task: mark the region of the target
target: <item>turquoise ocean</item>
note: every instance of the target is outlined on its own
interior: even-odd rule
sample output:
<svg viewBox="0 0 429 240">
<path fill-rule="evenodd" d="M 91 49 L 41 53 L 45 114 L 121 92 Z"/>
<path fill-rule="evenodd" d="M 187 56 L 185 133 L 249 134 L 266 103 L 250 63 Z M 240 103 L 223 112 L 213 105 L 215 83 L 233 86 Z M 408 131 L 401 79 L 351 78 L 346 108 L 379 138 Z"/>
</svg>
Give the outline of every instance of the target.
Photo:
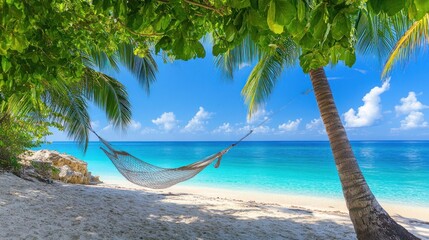
<svg viewBox="0 0 429 240">
<path fill-rule="evenodd" d="M 312 142 L 308 141 L 300 142 L 254 142 L 248 141 L 240 144 L 223 157 L 220 168 L 216 169 L 210 166 L 191 180 L 180 184 L 186 186 L 197 186 L 260 191 L 260 192 L 294 194 L 342 198 L 341 187 L 328 141 Z M 429 141 L 354 141 L 352 145 L 360 166 L 369 185 L 376 197 L 382 200 L 395 203 L 410 204 L 429 207 Z M 145 161 L 158 166 L 167 167 L 179 167 L 202 159 L 228 146 L 232 142 L 111 142 L 115 148 L 126 151 Z M 49 149 L 72 155 L 88 162 L 88 168 L 95 175 L 99 175 L 102 180 L 115 180 L 126 181 L 100 149 L 100 142 L 90 142 L 86 154 L 73 142 L 55 142 L 43 145 L 39 149 Z"/>
</svg>

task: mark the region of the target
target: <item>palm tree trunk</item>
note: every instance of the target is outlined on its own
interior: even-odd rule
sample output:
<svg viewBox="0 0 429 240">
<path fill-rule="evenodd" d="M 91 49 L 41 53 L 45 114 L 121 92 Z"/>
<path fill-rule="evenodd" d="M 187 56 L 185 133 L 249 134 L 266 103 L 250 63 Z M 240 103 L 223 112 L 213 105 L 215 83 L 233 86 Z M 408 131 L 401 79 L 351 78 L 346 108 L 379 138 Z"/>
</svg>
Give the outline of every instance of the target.
<svg viewBox="0 0 429 240">
<path fill-rule="evenodd" d="M 323 67 L 315 70 L 310 71 L 310 76 L 320 113 L 326 129 L 342 186 L 343 193 L 345 198 L 350 217 L 354 227 L 358 239 L 372 240 L 379 239 L 419 239 L 395 222 L 379 204 L 369 188 L 358 165 L 339 115 Z"/>
</svg>

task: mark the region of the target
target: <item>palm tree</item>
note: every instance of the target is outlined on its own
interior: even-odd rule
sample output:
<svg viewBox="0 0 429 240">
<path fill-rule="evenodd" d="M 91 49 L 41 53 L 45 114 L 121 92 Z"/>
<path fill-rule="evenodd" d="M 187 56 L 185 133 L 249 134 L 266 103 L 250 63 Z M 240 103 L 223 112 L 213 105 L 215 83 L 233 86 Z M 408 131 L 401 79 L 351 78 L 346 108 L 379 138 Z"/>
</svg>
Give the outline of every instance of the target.
<svg viewBox="0 0 429 240">
<path fill-rule="evenodd" d="M 336 106 L 325 72 L 323 68 L 309 70 L 310 77 L 318 106 L 328 137 L 342 186 L 343 193 L 352 223 L 356 232 L 358 239 L 418 239 L 404 228 L 395 222 L 381 206 L 372 193 L 358 165 Z M 249 115 L 256 111 L 258 106 L 268 97 L 285 67 L 294 66 L 297 61 L 300 51 L 292 41 L 286 41 L 283 46 L 274 46 L 273 51 L 265 52 L 255 51 L 255 46 L 247 39 L 243 44 L 216 59 L 216 65 L 224 70 L 229 76 L 233 76 L 232 71 L 243 62 L 251 62 L 254 58 L 258 60 L 249 77 L 242 91 L 245 99 L 249 106 Z M 400 28 L 400 24 L 396 25 L 391 22 L 384 22 L 384 24 L 394 24 L 380 35 L 380 28 L 374 27 L 380 24 L 379 19 L 363 11 L 357 22 L 358 30 L 360 25 L 361 31 L 357 31 L 361 44 L 366 43 L 370 45 L 375 41 L 384 42 L 387 46 Z M 384 54 L 381 50 L 377 49 L 379 55 Z M 370 30 L 362 33 L 363 29 Z M 373 28 L 368 28 L 370 24 Z"/>
<path fill-rule="evenodd" d="M 83 55 L 82 61 L 86 66 L 82 79 L 78 82 L 74 84 L 70 84 L 60 79 L 53 81 L 42 81 L 42 87 L 44 91 L 40 97 L 35 96 L 31 91 L 24 91 L 15 93 L 11 93 L 7 100 L 3 102 L 0 112 L 21 116 L 30 115 L 34 118 L 44 121 L 52 121 L 57 126 L 64 129 L 68 134 L 68 136 L 73 138 L 86 150 L 88 142 L 90 119 L 88 111 L 88 103 L 90 100 L 104 110 L 108 118 L 115 127 L 125 127 L 131 122 L 131 112 L 127 92 L 123 84 L 114 78 L 102 72 L 103 70 L 112 69 L 119 72 L 119 64 L 123 65 L 134 75 L 145 90 L 149 93 L 149 89 L 151 85 L 155 80 L 155 75 L 157 71 L 157 65 L 151 54 L 148 50 L 143 59 L 133 54 L 134 44 L 122 44 L 114 54 L 109 55 L 95 50 L 89 53 Z"/>
</svg>

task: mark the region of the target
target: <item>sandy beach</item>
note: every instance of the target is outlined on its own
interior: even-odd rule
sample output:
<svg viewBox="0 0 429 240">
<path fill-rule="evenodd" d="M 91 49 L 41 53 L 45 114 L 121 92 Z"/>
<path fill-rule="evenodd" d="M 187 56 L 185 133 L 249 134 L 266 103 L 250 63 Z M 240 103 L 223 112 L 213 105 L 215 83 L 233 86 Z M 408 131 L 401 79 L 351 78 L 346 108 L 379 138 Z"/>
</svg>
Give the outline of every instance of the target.
<svg viewBox="0 0 429 240">
<path fill-rule="evenodd" d="M 165 190 L 147 190 L 125 182 L 107 183 L 93 186 L 64 184 L 59 182 L 52 184 L 26 181 L 8 173 L 0 173 L 0 239 L 355 239 L 353 228 L 346 212 L 345 204 L 339 199 L 327 199 L 316 197 L 293 196 L 197 187 L 175 187 Z M 423 239 L 429 239 L 429 208 L 381 203 L 396 220 L 410 231 Z"/>
</svg>

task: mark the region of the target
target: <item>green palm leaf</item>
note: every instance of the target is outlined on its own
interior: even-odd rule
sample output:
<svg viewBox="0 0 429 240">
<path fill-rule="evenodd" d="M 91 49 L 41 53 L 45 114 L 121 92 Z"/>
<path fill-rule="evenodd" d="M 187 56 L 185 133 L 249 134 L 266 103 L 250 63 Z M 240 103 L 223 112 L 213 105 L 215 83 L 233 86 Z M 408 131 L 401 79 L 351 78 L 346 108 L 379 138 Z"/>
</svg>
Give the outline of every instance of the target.
<svg viewBox="0 0 429 240">
<path fill-rule="evenodd" d="M 271 51 L 261 52 L 260 48 L 247 36 L 240 45 L 215 58 L 215 65 L 222 70 L 226 76 L 232 78 L 234 70 L 238 69 L 242 63 L 250 63 L 255 60 L 259 60 L 252 70 L 242 91 L 245 101 L 248 105 L 248 109 L 249 117 L 257 110 L 259 105 L 265 101 L 272 91 L 285 67 L 290 67 L 295 65 L 300 54 L 300 51 L 294 42 L 290 39 L 279 45 L 272 45 Z"/>
<path fill-rule="evenodd" d="M 156 79 L 156 73 L 158 69 L 156 62 L 148 49 L 146 53 L 145 52 L 145 57 L 142 58 L 134 54 L 134 45 L 130 44 L 124 44 L 119 47 L 117 54 L 117 59 L 136 77 L 140 84 L 146 91 L 148 93 L 150 92 L 150 88 L 153 83 Z"/>
<path fill-rule="evenodd" d="M 242 64 L 249 64 L 253 61 L 258 59 L 261 54 L 258 47 L 250 38 L 251 37 L 246 37 L 241 44 L 233 49 L 221 54 L 215 58 L 215 66 L 221 70 L 226 77 L 232 79 L 233 77 L 233 72 L 238 69 L 239 69 Z"/>
<path fill-rule="evenodd" d="M 242 91 L 245 101 L 248 105 L 249 118 L 257 110 L 259 105 L 265 101 L 271 93 L 285 68 L 295 66 L 300 53 L 294 42 L 290 40 L 285 42 L 282 46 L 274 46 L 275 48 L 270 52 L 264 52 L 256 65 L 253 69 Z"/>
<path fill-rule="evenodd" d="M 393 16 L 388 16 L 385 14 L 381 14 L 376 15 L 372 13 L 362 10 L 356 23 L 356 32 L 357 40 L 356 49 L 361 53 L 367 55 L 376 55 L 380 59 L 384 59 L 389 53 L 394 46 L 396 42 L 409 25 L 409 21 L 406 15 L 401 12 Z"/>
<path fill-rule="evenodd" d="M 89 114 L 87 110 L 88 108 L 85 98 L 79 88 L 70 88 L 60 82 L 51 86 L 50 87 L 43 97 L 47 106 L 49 106 L 54 114 L 50 116 L 51 120 L 61 124 L 69 136 L 79 143 L 84 149 L 86 151 L 88 144 L 88 139 L 90 120 Z"/>
<path fill-rule="evenodd" d="M 119 71 L 118 61 L 118 57 L 117 54 L 108 55 L 108 54 L 93 49 L 89 54 L 83 54 L 83 61 L 85 65 L 91 68 L 96 69 L 100 71 L 108 70 L 112 69 L 117 72 Z"/>
<path fill-rule="evenodd" d="M 82 92 L 85 97 L 89 100 L 92 101 L 105 111 L 108 118 L 114 126 L 120 126 L 124 127 L 130 123 L 131 119 L 131 108 L 125 86 L 115 79 L 104 74 L 89 68 L 86 68 L 85 75 L 79 87 L 78 91 Z"/>
<path fill-rule="evenodd" d="M 404 62 L 408 61 L 411 56 L 413 56 L 418 48 L 428 44 L 429 40 L 429 14 L 426 14 L 421 20 L 414 22 L 404 34 L 400 38 L 397 42 L 393 49 L 390 53 L 385 64 L 384 68 L 382 72 L 382 77 L 386 76 L 391 70 L 394 64 L 398 62 Z"/>
</svg>

